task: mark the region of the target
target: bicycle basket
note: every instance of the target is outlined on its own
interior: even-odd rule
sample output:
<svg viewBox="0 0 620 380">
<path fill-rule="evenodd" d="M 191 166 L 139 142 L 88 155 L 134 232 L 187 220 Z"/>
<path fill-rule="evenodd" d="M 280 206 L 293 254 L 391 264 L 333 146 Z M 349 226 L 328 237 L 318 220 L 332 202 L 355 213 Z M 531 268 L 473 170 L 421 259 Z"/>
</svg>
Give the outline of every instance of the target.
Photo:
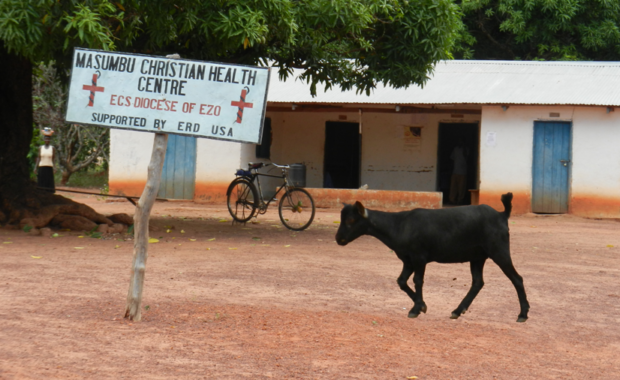
<svg viewBox="0 0 620 380">
<path fill-rule="evenodd" d="M 289 184 L 295 187 L 306 187 L 306 164 L 291 164 L 288 173 L 288 178 Z"/>
</svg>

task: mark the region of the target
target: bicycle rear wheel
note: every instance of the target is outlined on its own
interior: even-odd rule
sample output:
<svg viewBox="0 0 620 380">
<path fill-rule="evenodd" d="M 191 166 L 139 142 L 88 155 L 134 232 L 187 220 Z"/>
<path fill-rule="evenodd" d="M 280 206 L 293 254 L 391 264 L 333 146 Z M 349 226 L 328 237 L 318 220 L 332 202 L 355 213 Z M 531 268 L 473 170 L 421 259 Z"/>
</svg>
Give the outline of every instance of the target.
<svg viewBox="0 0 620 380">
<path fill-rule="evenodd" d="M 229 211 L 234 220 L 244 223 L 250 220 L 254 215 L 257 209 L 258 197 L 256 188 L 252 183 L 245 179 L 236 179 L 230 185 L 227 192 L 227 203 Z"/>
<path fill-rule="evenodd" d="M 297 188 L 292 188 L 285 193 L 279 203 L 278 209 L 281 222 L 288 228 L 292 230 L 299 231 L 306 229 L 312 222 L 315 215 L 315 207 L 313 199 L 305 189 Z"/>
</svg>

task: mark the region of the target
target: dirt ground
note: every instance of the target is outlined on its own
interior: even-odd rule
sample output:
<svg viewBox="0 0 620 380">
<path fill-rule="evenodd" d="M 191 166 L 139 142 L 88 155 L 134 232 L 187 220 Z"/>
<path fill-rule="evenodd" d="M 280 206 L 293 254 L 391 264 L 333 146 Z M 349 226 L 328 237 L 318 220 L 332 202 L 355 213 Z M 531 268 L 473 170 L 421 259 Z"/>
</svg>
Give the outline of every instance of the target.
<svg viewBox="0 0 620 380">
<path fill-rule="evenodd" d="M 608 220 L 592 220 L 569 216 L 517 216 L 510 219 L 513 262 L 524 279 L 531 309 L 528 322 L 517 324 L 518 302 L 513 285 L 490 260 L 485 267 L 485 286 L 467 313 L 455 321 L 448 317 L 467 292 L 471 280 L 468 264 L 430 264 L 426 271 L 425 298 L 429 311 L 416 319 L 406 318 L 412 303 L 395 283 L 402 266 L 396 255 L 374 238 L 363 237 L 343 248 L 334 242 L 340 210 L 318 210 L 316 221 L 308 231 L 295 233 L 282 227 L 274 210 L 259 218 L 259 224 L 232 225 L 226 208 L 182 202 L 159 202 L 154 206 L 151 237 L 161 240 L 149 245 L 142 322 L 131 323 L 123 319 L 133 247 L 130 235 L 118 235 L 97 239 L 72 231 L 57 231 L 60 237 L 33 237 L 19 230 L 0 229 L 0 379 L 395 379 L 551 379 L 620 379 L 620 222 Z M 76 200 L 87 203 L 103 214 L 134 211 L 128 202 L 106 202 L 92 196 L 73 196 Z"/>
</svg>

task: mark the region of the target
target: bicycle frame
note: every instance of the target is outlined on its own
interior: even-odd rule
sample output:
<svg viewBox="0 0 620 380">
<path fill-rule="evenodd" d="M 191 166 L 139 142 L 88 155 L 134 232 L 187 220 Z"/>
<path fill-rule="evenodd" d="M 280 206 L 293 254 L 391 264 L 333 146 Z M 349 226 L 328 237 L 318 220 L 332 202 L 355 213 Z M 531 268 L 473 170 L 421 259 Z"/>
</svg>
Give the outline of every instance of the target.
<svg viewBox="0 0 620 380">
<path fill-rule="evenodd" d="M 292 185 L 288 178 L 290 165 L 280 165 L 273 163 L 266 164 L 262 163 L 249 163 L 248 170 L 240 169 L 236 172 L 236 179 L 232 181 L 227 190 L 227 199 L 228 209 L 234 221 L 245 223 L 251 219 L 266 213 L 271 203 L 279 198 L 278 214 L 283 225 L 294 231 L 302 231 L 309 227 L 315 217 L 315 206 L 312 197 L 306 190 Z M 276 178 L 282 181 L 280 185 L 276 185 L 275 194 L 266 201 L 263 192 L 260 177 L 267 177 Z M 280 175 L 258 173 L 259 168 L 272 165 L 282 170 Z M 283 190 L 285 195 L 280 196 Z"/>
<path fill-rule="evenodd" d="M 250 171 L 254 170 L 255 172 L 248 176 L 243 176 L 251 182 L 255 180 L 257 185 L 258 195 L 260 199 L 260 204 L 258 207 L 258 214 L 265 214 L 271 202 L 277 197 L 280 192 L 284 189 L 286 195 L 288 195 L 288 190 L 289 186 L 287 176 L 285 172 L 287 168 L 283 168 L 283 175 L 275 175 L 259 173 L 257 171 L 259 169 L 250 169 Z M 284 180 L 283 184 L 277 189 L 273 197 L 266 202 L 265 202 L 260 183 L 260 177 L 264 177 L 279 178 Z"/>
</svg>

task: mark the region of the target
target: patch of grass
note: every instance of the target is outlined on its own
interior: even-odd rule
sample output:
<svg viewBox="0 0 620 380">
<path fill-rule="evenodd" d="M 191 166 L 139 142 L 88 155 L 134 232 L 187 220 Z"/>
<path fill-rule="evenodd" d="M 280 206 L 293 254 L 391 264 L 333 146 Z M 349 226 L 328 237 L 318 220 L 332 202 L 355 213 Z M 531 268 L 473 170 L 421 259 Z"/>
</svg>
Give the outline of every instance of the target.
<svg viewBox="0 0 620 380">
<path fill-rule="evenodd" d="M 97 169 L 90 169 L 77 172 L 72 175 L 66 185 L 69 187 L 107 189 L 108 187 L 108 174 L 107 170 Z M 61 170 L 57 169 L 55 176 L 55 180 L 56 186 L 60 186 L 61 178 Z"/>
</svg>

